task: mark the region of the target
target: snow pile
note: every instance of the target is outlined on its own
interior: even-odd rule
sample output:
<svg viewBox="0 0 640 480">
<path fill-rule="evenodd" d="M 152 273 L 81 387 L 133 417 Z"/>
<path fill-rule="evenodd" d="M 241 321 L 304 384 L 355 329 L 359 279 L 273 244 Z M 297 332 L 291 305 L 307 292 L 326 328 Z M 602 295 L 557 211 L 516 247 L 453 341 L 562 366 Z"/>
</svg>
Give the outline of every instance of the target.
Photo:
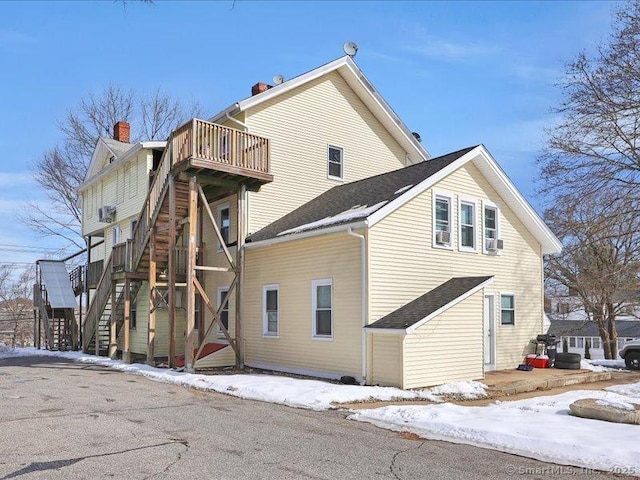
<svg viewBox="0 0 640 480">
<path fill-rule="evenodd" d="M 204 390 L 219 392 L 243 398 L 281 404 L 293 407 L 320 410 L 335 408 L 335 404 L 374 401 L 423 400 L 438 402 L 443 400 L 429 390 L 411 391 L 390 387 L 382 387 L 335 384 L 318 380 L 311 380 L 263 374 L 213 375 L 189 374 L 172 370 L 156 368 L 142 364 L 127 364 L 120 361 L 77 352 L 60 352 L 25 348 L 1 353 L 0 358 L 11 356 L 31 356 L 36 355 L 58 357 L 108 367 L 127 373 L 142 375 L 152 380 Z M 466 384 L 478 382 L 458 382 L 457 386 L 449 387 L 451 393 L 467 393 L 480 388 Z"/>
<path fill-rule="evenodd" d="M 594 366 L 604 367 L 606 369 L 616 369 L 620 370 L 622 369 L 626 369 L 626 366 L 624 360 L 616 360 L 596 359 L 592 359 L 587 362 L 583 360 L 583 362 L 588 363 Z"/>
<path fill-rule="evenodd" d="M 368 422 L 380 427 L 400 431 L 410 431 L 424 438 L 465 444 L 492 449 L 554 463 L 601 470 L 623 467 L 640 475 L 640 448 L 637 425 L 619 424 L 576 417 L 569 415 L 569 405 L 580 398 L 595 398 L 609 402 L 630 404 L 640 401 L 640 382 L 623 388 L 612 387 L 606 391 L 573 391 L 554 396 L 541 397 L 511 402 L 503 402 L 481 407 L 460 406 L 448 403 L 422 406 L 393 406 L 359 411 L 348 417 L 354 420 Z"/>
<path fill-rule="evenodd" d="M 488 387 L 484 384 L 476 381 L 457 381 L 428 389 L 432 394 L 465 399 L 472 399 L 483 398 L 487 396 L 486 391 Z"/>
<path fill-rule="evenodd" d="M 602 372 L 607 371 L 610 369 L 608 368 L 603 367 L 605 366 L 596 365 L 584 359 L 582 359 L 580 363 L 580 369 L 593 371 L 594 372 Z"/>
<path fill-rule="evenodd" d="M 414 186 L 415 185 L 411 184 L 403 187 L 394 192 L 394 195 L 397 195 L 403 193 L 408 190 Z"/>
<path fill-rule="evenodd" d="M 338 224 L 353 220 L 366 218 L 386 204 L 388 201 L 383 201 L 371 206 L 365 206 L 357 205 L 332 217 L 327 217 L 323 219 L 298 226 L 291 229 L 280 232 L 278 236 L 286 235 Z"/>
</svg>

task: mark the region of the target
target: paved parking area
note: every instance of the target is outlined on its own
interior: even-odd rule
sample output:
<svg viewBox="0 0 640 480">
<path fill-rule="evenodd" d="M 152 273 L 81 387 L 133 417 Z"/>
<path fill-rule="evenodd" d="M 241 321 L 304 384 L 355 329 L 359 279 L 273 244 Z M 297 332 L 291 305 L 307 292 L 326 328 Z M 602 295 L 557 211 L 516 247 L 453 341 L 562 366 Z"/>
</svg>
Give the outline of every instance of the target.
<svg viewBox="0 0 640 480">
<path fill-rule="evenodd" d="M 125 374 L 104 368 L 48 357 L 24 357 L 0 360 L 0 479 L 103 479 L 199 478 L 206 479 L 360 479 L 379 478 L 402 479 L 431 479 L 595 478 L 594 474 L 474 447 L 417 439 L 346 419 L 345 411 L 312 412 L 153 382 L 143 377 Z M 598 479 L 620 477 L 597 475 Z"/>
</svg>

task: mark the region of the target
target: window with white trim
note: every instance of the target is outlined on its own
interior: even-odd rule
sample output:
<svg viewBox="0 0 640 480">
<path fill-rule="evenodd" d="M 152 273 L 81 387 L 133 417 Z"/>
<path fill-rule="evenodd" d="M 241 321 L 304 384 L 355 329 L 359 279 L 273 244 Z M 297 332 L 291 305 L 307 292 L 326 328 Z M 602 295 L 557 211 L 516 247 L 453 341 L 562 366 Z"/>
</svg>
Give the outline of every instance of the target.
<svg viewBox="0 0 640 480">
<path fill-rule="evenodd" d="M 221 236 L 225 243 L 225 245 L 229 245 L 230 231 L 230 208 L 228 204 L 218 206 L 218 225 L 220 232 Z M 218 244 L 218 251 L 222 251 L 222 245 Z"/>
<path fill-rule="evenodd" d="M 501 297 L 501 325 L 515 325 L 515 296 L 511 294 L 502 294 Z"/>
<path fill-rule="evenodd" d="M 117 225 L 113 227 L 112 234 L 112 245 L 118 245 L 120 242 L 121 236 L 121 232 L 120 227 Z"/>
<path fill-rule="evenodd" d="M 569 347 L 574 348 L 576 347 L 576 338 L 574 337 L 569 337 Z"/>
<path fill-rule="evenodd" d="M 312 280 L 312 293 L 313 337 L 320 338 L 332 338 L 333 332 L 333 322 L 332 279 Z"/>
<path fill-rule="evenodd" d="M 490 253 L 497 252 L 497 242 L 499 239 L 499 209 L 494 205 L 485 204 L 483 208 L 483 253 Z"/>
<path fill-rule="evenodd" d="M 591 340 L 591 347 L 595 349 L 599 349 L 602 348 L 601 342 L 601 338 L 599 337 L 592 337 Z"/>
<path fill-rule="evenodd" d="M 577 337 L 576 340 L 576 344 L 577 348 L 584 348 L 584 337 Z"/>
<path fill-rule="evenodd" d="M 227 301 L 224 306 L 220 312 L 220 320 L 227 330 L 229 329 L 229 302 Z M 219 308 L 228 292 L 228 287 L 219 287 L 218 292 L 217 307 Z M 216 329 L 219 334 L 222 334 L 222 329 L 217 324 Z"/>
<path fill-rule="evenodd" d="M 433 208 L 434 214 L 434 237 L 433 241 L 435 246 L 442 246 L 449 247 L 451 244 L 451 197 L 443 196 L 445 195 L 436 194 L 434 198 L 434 204 Z"/>
<path fill-rule="evenodd" d="M 279 332 L 279 286 L 276 284 L 272 285 L 267 285 L 263 286 L 263 335 L 268 336 L 278 336 Z"/>
<path fill-rule="evenodd" d="M 328 145 L 328 177 L 343 180 L 343 149 L 339 147 Z"/>
<path fill-rule="evenodd" d="M 461 201 L 460 204 L 459 218 L 460 228 L 460 249 L 475 250 L 475 226 L 476 222 L 475 217 L 475 204 L 468 201 Z"/>
</svg>

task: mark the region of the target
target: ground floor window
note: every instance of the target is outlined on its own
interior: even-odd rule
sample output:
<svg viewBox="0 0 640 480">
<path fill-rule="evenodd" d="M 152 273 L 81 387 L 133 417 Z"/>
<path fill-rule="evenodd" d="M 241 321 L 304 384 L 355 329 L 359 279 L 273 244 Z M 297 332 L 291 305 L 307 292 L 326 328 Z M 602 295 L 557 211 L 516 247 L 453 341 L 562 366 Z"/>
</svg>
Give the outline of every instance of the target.
<svg viewBox="0 0 640 480">
<path fill-rule="evenodd" d="M 227 330 L 229 329 L 229 304 L 227 300 L 220 312 L 220 319 L 222 323 Z M 218 296 L 217 305 L 218 309 L 223 302 L 229 290 L 228 287 L 219 287 L 218 290 Z M 218 333 L 223 333 L 219 326 L 215 326 Z"/>
<path fill-rule="evenodd" d="M 501 325 L 515 325 L 515 299 L 514 295 L 510 294 L 502 294 L 501 297 Z"/>
<path fill-rule="evenodd" d="M 277 336 L 279 332 L 279 289 L 278 285 L 265 285 L 263 288 L 263 335 Z"/>
<path fill-rule="evenodd" d="M 332 317 L 332 279 L 323 279 L 321 280 L 313 280 L 312 285 L 312 303 L 313 325 L 313 336 L 319 338 L 331 338 L 333 334 Z"/>
</svg>

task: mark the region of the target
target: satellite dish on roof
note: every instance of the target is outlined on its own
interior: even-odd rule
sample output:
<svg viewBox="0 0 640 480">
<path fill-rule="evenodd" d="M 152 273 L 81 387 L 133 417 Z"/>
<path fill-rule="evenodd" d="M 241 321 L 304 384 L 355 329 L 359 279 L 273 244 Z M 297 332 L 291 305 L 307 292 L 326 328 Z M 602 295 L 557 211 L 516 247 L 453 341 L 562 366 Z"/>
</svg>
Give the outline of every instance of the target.
<svg viewBox="0 0 640 480">
<path fill-rule="evenodd" d="M 346 54 L 352 58 L 355 57 L 356 54 L 358 50 L 358 47 L 356 43 L 349 41 L 350 42 L 345 42 L 343 45 L 343 49 L 345 53 Z"/>
<path fill-rule="evenodd" d="M 273 77 L 273 81 L 275 85 L 279 85 L 283 83 L 284 81 L 285 80 L 283 75 L 279 74 L 278 74 Z"/>
</svg>

